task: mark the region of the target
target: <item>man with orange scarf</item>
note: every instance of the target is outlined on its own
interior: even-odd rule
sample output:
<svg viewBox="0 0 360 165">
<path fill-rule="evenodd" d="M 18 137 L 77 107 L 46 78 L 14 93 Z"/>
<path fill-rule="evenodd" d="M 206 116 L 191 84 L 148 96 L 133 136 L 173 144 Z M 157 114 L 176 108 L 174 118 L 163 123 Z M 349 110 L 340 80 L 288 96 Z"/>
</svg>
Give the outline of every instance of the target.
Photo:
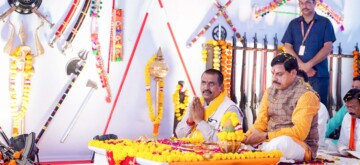
<svg viewBox="0 0 360 165">
<path fill-rule="evenodd" d="M 318 111 L 320 107 L 320 102 L 319 97 L 314 90 L 310 86 L 306 84 L 302 77 L 297 76 L 299 68 L 296 58 L 290 54 L 282 53 L 274 58 L 271 63 L 273 77 L 272 79 L 273 83 L 265 92 L 261 101 L 257 119 L 254 124 L 246 133 L 243 142 L 248 145 L 257 146 L 261 149 L 266 151 L 273 150 L 281 150 L 285 159 L 291 159 L 300 161 L 315 158 L 318 147 L 318 143 L 319 137 L 317 125 L 318 125 Z"/>
<path fill-rule="evenodd" d="M 352 88 L 354 89 L 349 90 L 342 100 L 344 100 L 346 104 L 347 112 L 343 119 L 338 144 L 338 150 L 341 154 L 346 155 L 348 155 L 348 150 L 353 151 L 360 151 L 360 89 L 356 88 Z"/>
<path fill-rule="evenodd" d="M 202 94 L 201 98 L 195 96 L 191 103 L 184 117 L 178 125 L 175 131 L 177 137 L 188 137 L 192 138 L 201 139 L 200 141 L 211 142 L 217 142 L 218 138 L 217 133 L 220 126 L 221 119 L 224 114 L 228 111 L 236 113 L 239 119 L 239 121 L 243 121 L 243 115 L 240 110 L 235 103 L 228 98 L 224 90 L 223 79 L 224 79 L 222 74 L 220 71 L 213 69 L 208 69 L 202 74 L 201 79 L 201 83 L 200 87 Z"/>
</svg>

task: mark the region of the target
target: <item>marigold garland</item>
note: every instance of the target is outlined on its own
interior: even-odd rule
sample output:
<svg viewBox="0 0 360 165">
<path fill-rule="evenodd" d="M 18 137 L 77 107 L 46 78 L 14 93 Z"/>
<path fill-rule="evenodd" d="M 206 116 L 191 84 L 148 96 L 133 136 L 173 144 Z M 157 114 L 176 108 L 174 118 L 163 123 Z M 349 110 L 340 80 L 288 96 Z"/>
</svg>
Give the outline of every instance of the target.
<svg viewBox="0 0 360 165">
<path fill-rule="evenodd" d="M 176 89 L 173 95 L 174 108 L 175 116 L 177 120 L 177 121 L 181 121 L 185 113 L 189 103 L 189 93 L 188 89 L 183 87 L 182 85 L 178 84 L 176 87 Z M 184 101 L 182 102 L 180 102 L 180 91 L 181 93 L 183 89 L 184 95 Z"/>
<path fill-rule="evenodd" d="M 17 136 L 19 132 L 19 126 L 20 122 L 24 117 L 28 109 L 30 92 L 31 85 L 31 81 L 34 70 L 32 65 L 33 63 L 33 57 L 30 48 L 25 46 L 17 46 L 10 56 L 11 61 L 10 62 L 10 70 L 9 83 L 10 103 L 13 122 L 13 136 Z M 18 101 L 17 96 L 16 87 L 17 89 L 16 81 L 18 76 L 22 76 L 23 83 L 22 86 L 22 97 L 20 101 Z"/>
<path fill-rule="evenodd" d="M 154 126 L 153 133 L 152 133 L 154 137 L 157 137 L 158 135 L 158 131 L 159 125 L 163 115 L 163 106 L 164 94 L 163 92 L 164 82 L 162 79 L 160 82 L 159 101 L 158 114 L 155 116 L 152 103 L 152 99 L 150 87 L 151 84 L 149 83 L 151 82 L 150 75 L 150 65 L 154 62 L 156 58 L 156 54 L 152 57 L 151 57 L 145 67 L 145 77 L 146 95 L 146 101 L 148 105 L 148 109 L 150 117 L 150 119 L 153 123 Z"/>
<path fill-rule="evenodd" d="M 360 61 L 359 52 L 358 50 L 355 50 L 351 53 L 353 53 L 353 67 L 354 71 L 353 72 L 353 76 L 354 78 L 360 76 L 360 68 L 359 70 L 360 65 Z"/>
<path fill-rule="evenodd" d="M 232 44 L 229 42 L 224 41 L 226 40 L 209 40 L 204 44 L 209 45 L 214 48 L 212 52 L 208 52 L 209 47 L 205 46 L 205 48 L 202 52 L 202 60 L 203 62 L 207 62 L 207 57 L 209 53 L 213 54 L 213 69 L 220 70 L 222 73 L 224 77 L 224 88 L 228 97 L 230 97 L 231 80 L 232 60 Z"/>
<path fill-rule="evenodd" d="M 159 162 L 192 162 L 207 161 L 228 160 L 251 159 L 274 158 L 279 158 L 282 156 L 282 152 L 278 150 L 273 150 L 268 152 L 264 151 L 245 151 L 238 153 L 225 153 L 217 152 L 212 154 L 210 158 L 206 157 L 206 154 L 202 154 L 201 152 L 194 153 L 196 152 L 183 151 L 173 148 L 169 145 L 157 142 L 156 141 L 156 146 L 151 143 L 144 143 L 136 141 L 132 141 L 127 139 L 117 139 L 115 140 L 109 140 L 105 141 L 93 140 L 89 141 L 88 145 L 94 147 L 101 148 L 113 152 L 113 157 L 116 164 L 120 164 L 127 156 L 134 157 L 142 158 Z"/>
<path fill-rule="evenodd" d="M 218 42 L 221 47 L 221 71 L 224 77 L 224 83 L 223 81 L 224 86 L 224 89 L 228 97 L 230 97 L 231 80 L 232 62 L 232 46 L 230 42 L 227 42 L 223 40 L 219 40 Z"/>
</svg>

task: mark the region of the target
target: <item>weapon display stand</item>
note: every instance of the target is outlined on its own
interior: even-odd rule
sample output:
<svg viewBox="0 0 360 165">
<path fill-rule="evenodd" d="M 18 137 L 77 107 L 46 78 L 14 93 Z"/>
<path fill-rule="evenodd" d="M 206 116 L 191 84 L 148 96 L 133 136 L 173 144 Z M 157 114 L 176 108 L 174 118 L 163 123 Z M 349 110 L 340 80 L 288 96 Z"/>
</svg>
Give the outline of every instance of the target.
<svg viewBox="0 0 360 165">
<path fill-rule="evenodd" d="M 14 6 L 16 7 L 15 11 L 21 14 L 31 14 L 33 9 L 35 9 L 39 8 L 42 2 L 42 0 L 8 0 L 8 2 L 10 6 Z"/>
</svg>

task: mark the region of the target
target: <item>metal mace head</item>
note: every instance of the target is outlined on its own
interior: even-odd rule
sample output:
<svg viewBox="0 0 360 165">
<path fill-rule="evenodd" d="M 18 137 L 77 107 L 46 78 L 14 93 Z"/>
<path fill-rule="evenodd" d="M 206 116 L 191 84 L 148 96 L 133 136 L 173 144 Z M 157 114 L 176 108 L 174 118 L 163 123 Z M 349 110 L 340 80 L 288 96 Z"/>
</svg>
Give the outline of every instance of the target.
<svg viewBox="0 0 360 165">
<path fill-rule="evenodd" d="M 168 65 L 166 64 L 161 51 L 161 48 L 159 48 L 157 54 L 157 56 L 155 60 L 150 66 L 150 72 L 151 76 L 153 76 L 156 81 L 158 81 L 164 78 L 168 73 Z"/>
</svg>

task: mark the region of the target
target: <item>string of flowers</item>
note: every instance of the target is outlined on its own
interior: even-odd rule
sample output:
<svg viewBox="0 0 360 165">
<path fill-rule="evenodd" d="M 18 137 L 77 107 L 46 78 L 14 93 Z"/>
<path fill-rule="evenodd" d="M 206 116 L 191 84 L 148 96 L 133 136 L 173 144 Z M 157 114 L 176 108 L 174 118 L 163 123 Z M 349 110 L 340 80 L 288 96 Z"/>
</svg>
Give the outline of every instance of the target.
<svg viewBox="0 0 360 165">
<path fill-rule="evenodd" d="M 31 82 L 32 76 L 34 71 L 32 66 L 33 62 L 33 57 L 29 48 L 21 46 L 19 46 L 11 53 L 10 58 L 11 58 L 10 65 L 9 91 L 10 95 L 10 103 L 13 122 L 13 136 L 17 136 L 19 132 L 19 123 L 24 117 L 28 109 L 30 92 Z M 17 88 L 16 84 L 16 80 L 19 72 L 22 72 L 22 76 L 23 81 L 22 88 L 22 98 L 18 103 L 16 88 Z"/>
<path fill-rule="evenodd" d="M 265 6 L 261 8 L 256 11 L 255 10 L 256 18 L 258 18 L 259 16 L 263 17 L 267 14 L 275 10 L 279 7 L 284 5 L 285 3 L 286 5 L 287 0 L 272 0 L 269 4 L 268 6 Z"/>
<path fill-rule="evenodd" d="M 322 12 L 332 19 L 338 24 L 340 25 L 340 30 L 343 31 L 344 31 L 343 20 L 343 16 L 339 14 L 338 14 L 332 9 L 322 0 L 317 0 L 316 5 L 315 7 Z M 256 18 L 260 17 L 259 16 L 263 17 L 271 12 L 284 5 L 290 0 L 271 0 L 271 1 L 268 6 L 261 7 L 261 8 L 255 11 Z"/>
<path fill-rule="evenodd" d="M 133 141 L 125 139 L 118 139 L 114 140 L 106 140 L 108 141 L 93 140 L 89 141 L 88 145 L 90 146 L 104 149 L 113 153 L 113 157 L 115 161 L 115 164 L 120 164 L 127 157 L 133 157 L 156 161 L 159 162 L 198 162 L 226 160 L 264 159 L 269 158 L 279 158 L 282 156 L 282 152 L 280 150 L 262 151 L 243 151 L 239 153 L 226 153 L 216 152 L 211 155 L 211 157 L 207 157 L 208 153 L 203 151 L 197 152 L 182 151 L 176 147 L 172 147 L 169 145 L 160 143 L 159 141 L 154 145 L 151 143 L 144 143 L 137 141 Z"/>
<path fill-rule="evenodd" d="M 354 71 L 353 72 L 353 76 L 354 78 L 360 76 L 360 72 L 359 68 L 360 66 L 360 62 L 359 51 L 357 50 L 355 50 L 351 53 L 353 53 L 353 67 Z"/>
<path fill-rule="evenodd" d="M 175 116 L 177 120 L 177 121 L 181 121 L 185 113 L 189 103 L 189 92 L 187 88 L 183 87 L 183 85 L 178 84 L 176 87 L 176 89 L 173 95 L 173 99 L 174 105 Z M 180 102 L 180 93 L 183 92 L 184 94 L 184 98 L 183 102 Z"/>
<path fill-rule="evenodd" d="M 148 105 L 148 109 L 150 117 L 150 119 L 153 123 L 153 136 L 157 138 L 158 134 L 159 125 L 163 115 L 163 106 L 164 94 L 163 92 L 164 82 L 162 79 L 160 82 L 159 101 L 158 111 L 156 115 L 154 113 L 152 102 L 151 89 L 150 91 L 151 86 L 150 71 L 150 65 L 154 62 L 156 58 L 156 54 L 152 57 L 151 57 L 145 67 L 145 77 L 146 95 L 146 101 Z"/>
<path fill-rule="evenodd" d="M 232 61 L 232 46 L 230 42 L 227 42 L 223 40 L 219 40 L 218 42 L 221 48 L 221 71 L 224 77 L 224 88 L 228 97 L 230 97 L 231 79 Z"/>
<path fill-rule="evenodd" d="M 205 64 L 207 61 L 207 57 L 209 52 L 210 53 L 209 51 L 208 53 L 208 48 L 210 48 L 206 45 L 210 45 L 211 47 L 218 46 L 218 42 L 215 40 L 209 40 L 205 43 L 204 50 L 202 50 L 202 60 Z"/>
<path fill-rule="evenodd" d="M 338 14 L 326 4 L 322 1 L 324 0 L 317 0 L 316 4 L 316 8 L 326 14 L 338 24 L 340 25 L 340 30 L 343 31 L 344 31 L 343 20 L 343 16 Z"/>
<path fill-rule="evenodd" d="M 219 46 L 220 45 L 214 45 L 213 52 L 214 56 L 213 54 L 213 69 L 220 70 L 220 58 L 221 50 Z"/>
</svg>

